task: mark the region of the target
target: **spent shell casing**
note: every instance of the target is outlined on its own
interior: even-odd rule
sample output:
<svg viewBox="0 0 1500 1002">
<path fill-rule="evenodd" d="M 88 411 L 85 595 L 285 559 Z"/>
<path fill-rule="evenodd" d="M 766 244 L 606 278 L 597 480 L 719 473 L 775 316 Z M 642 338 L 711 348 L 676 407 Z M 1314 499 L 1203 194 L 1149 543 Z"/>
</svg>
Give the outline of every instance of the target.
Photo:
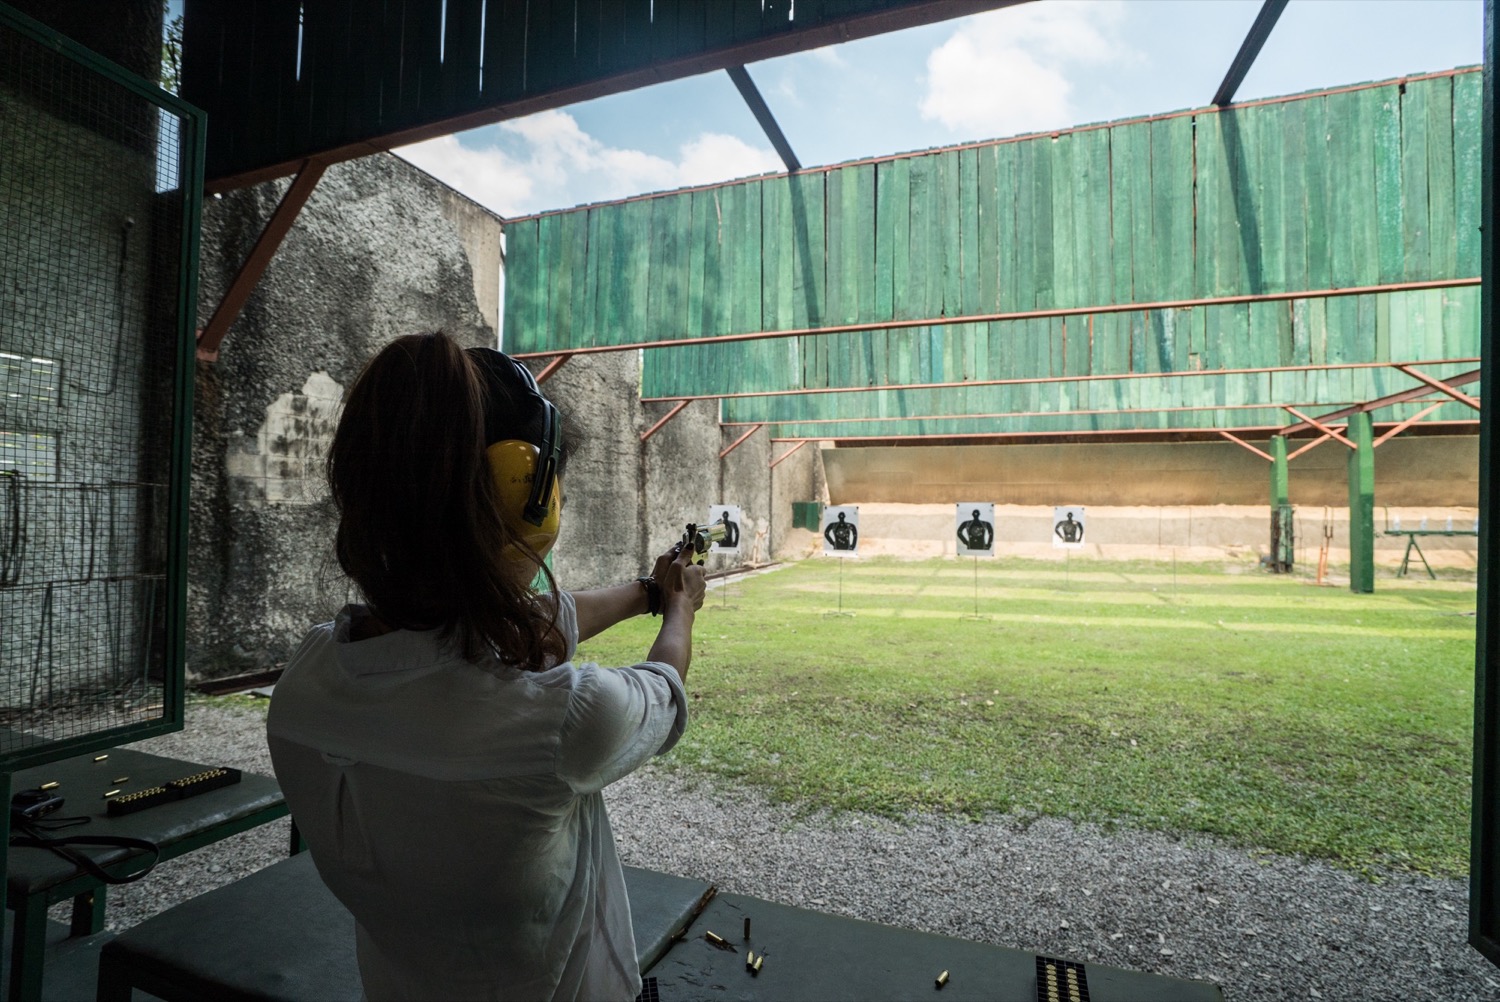
<svg viewBox="0 0 1500 1002">
<path fill-rule="evenodd" d="M 102 795 L 105 800 L 122 792 L 118 789 L 115 789 L 107 791 Z"/>
<path fill-rule="evenodd" d="M 763 955 L 757 957 L 754 964 L 751 969 L 754 974 L 758 974 L 761 970 L 764 958 Z"/>
<path fill-rule="evenodd" d="M 39 789 L 43 791 L 51 790 L 60 787 L 60 781 L 50 781 L 40 785 Z"/>
<path fill-rule="evenodd" d="M 710 930 L 705 932 L 704 936 L 707 941 L 716 946 L 727 946 L 727 941 L 722 937 Z"/>
<path fill-rule="evenodd" d="M 129 776 L 123 776 L 115 778 L 110 782 L 113 784 L 121 784 L 125 783 L 129 780 Z"/>
<path fill-rule="evenodd" d="M 944 969 L 935 980 L 935 984 L 936 988 L 940 989 L 949 981 L 949 972 Z"/>
<path fill-rule="evenodd" d="M 755 958 L 754 950 L 749 950 L 747 954 L 745 963 L 747 970 L 754 970 Z"/>
<path fill-rule="evenodd" d="M 93 757 L 93 761 L 97 763 L 105 760 L 109 758 L 108 752 L 103 754 L 97 755 Z"/>
<path fill-rule="evenodd" d="M 750 917 L 746 916 L 743 921 L 743 939 L 747 940 L 750 938 L 751 922 Z"/>
</svg>

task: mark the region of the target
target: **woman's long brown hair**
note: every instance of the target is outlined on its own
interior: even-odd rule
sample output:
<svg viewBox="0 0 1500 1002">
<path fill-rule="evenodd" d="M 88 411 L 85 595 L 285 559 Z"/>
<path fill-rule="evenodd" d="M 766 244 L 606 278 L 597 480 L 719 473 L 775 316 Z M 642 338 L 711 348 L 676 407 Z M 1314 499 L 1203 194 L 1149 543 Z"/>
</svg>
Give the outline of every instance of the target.
<svg viewBox="0 0 1500 1002">
<path fill-rule="evenodd" d="M 466 352 L 446 334 L 439 332 L 398 337 L 371 360 L 350 389 L 328 456 L 327 474 L 340 519 L 334 547 L 341 567 L 360 588 L 375 615 L 391 627 L 418 630 L 441 629 L 440 636 L 467 660 L 479 662 L 493 651 L 505 661 L 535 671 L 565 657 L 565 643 L 555 628 L 556 608 L 538 601 L 504 554 L 509 546 L 535 556 L 502 521 L 485 454 L 485 386 Z M 539 557 L 534 562 L 555 585 Z"/>
</svg>

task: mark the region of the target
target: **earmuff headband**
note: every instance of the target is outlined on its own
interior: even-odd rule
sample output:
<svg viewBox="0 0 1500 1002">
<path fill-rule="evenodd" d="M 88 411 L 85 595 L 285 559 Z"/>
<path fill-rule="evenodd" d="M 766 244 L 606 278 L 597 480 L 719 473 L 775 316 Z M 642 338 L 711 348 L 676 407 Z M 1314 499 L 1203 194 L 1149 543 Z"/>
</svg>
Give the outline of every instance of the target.
<svg viewBox="0 0 1500 1002">
<path fill-rule="evenodd" d="M 541 393 L 534 377 L 520 362 L 497 350 L 488 348 L 467 349 L 484 375 L 489 392 L 486 407 L 486 447 L 508 439 L 523 439 L 538 447 L 537 467 L 532 476 L 531 488 L 521 516 L 529 525 L 541 527 L 548 517 L 550 495 L 561 459 L 562 445 L 561 414 Z"/>
</svg>

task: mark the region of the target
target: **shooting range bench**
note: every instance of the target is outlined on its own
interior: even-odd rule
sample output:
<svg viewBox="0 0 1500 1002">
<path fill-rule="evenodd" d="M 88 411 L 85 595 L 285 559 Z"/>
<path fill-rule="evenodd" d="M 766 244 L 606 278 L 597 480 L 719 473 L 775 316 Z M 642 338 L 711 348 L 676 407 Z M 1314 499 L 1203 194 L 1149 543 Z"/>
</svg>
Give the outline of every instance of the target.
<svg viewBox="0 0 1500 1002">
<path fill-rule="evenodd" d="M 105 792 L 143 790 L 204 772 L 210 766 L 124 749 L 114 749 L 26 769 L 11 776 L 13 792 L 56 782 L 55 792 L 64 798 L 61 816 L 89 816 L 90 823 L 49 833 L 53 837 L 111 835 L 143 839 L 159 845 L 163 862 L 289 814 L 278 784 L 270 777 L 243 773 L 238 783 L 114 818 L 106 814 Z M 87 937 L 103 930 L 107 885 L 100 879 L 45 848 L 10 847 L 7 859 L 6 907 L 14 913 L 7 998 L 11 1002 L 32 1002 L 41 998 L 46 951 L 48 907 L 72 899 L 71 937 Z M 75 848 L 114 876 L 126 876 L 147 866 L 148 856 L 144 849 L 114 848 Z"/>
<path fill-rule="evenodd" d="M 725 999 L 875 1002 L 921 997 L 938 991 L 935 980 L 943 970 L 950 974 L 940 992 L 943 1000 L 1004 999 L 1069 1001 L 1069 977 L 1086 989 L 1078 997 L 1098 1002 L 1223 1002 L 1222 992 L 1211 984 L 1039 957 L 1032 953 L 854 920 L 737 895 L 719 894 L 707 883 L 627 866 L 625 873 L 640 966 L 645 981 L 639 1002 L 693 1002 L 704 997 L 706 986 L 722 986 Z M 167 1001 L 274 1002 L 314 999 L 324 1002 L 360 999 L 352 917 L 324 886 L 305 852 L 170 909 L 104 943 L 99 963 L 97 1002 L 128 1002 L 137 988 Z M 747 951 L 765 955 L 758 973 L 746 969 Z M 1044 990 L 1055 981 L 1060 991 L 1050 995 Z"/>
<path fill-rule="evenodd" d="M 1478 530 L 1464 530 L 1444 529 L 1436 530 L 1419 528 L 1415 529 L 1400 528 L 1399 524 L 1395 527 L 1388 527 L 1384 534 L 1390 536 L 1408 536 L 1408 543 L 1401 564 L 1397 572 L 1396 577 L 1405 577 L 1408 571 L 1410 556 L 1415 551 L 1431 579 L 1436 580 L 1436 575 L 1426 560 L 1417 541 L 1417 536 L 1444 536 L 1448 537 L 1463 536 L 1475 537 L 1479 535 Z"/>
</svg>

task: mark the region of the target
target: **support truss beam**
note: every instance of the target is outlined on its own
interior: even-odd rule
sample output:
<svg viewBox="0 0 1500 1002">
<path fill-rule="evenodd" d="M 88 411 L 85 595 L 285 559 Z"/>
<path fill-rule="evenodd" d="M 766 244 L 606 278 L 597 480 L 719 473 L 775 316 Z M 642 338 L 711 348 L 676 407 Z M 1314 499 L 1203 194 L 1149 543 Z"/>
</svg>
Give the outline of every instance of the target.
<svg viewBox="0 0 1500 1002">
<path fill-rule="evenodd" d="M 327 165 L 323 160 L 309 159 L 304 161 L 295 178 L 206 326 L 199 331 L 196 354 L 199 361 L 217 362 L 219 347 L 262 277 L 280 244 L 295 222 L 298 215 L 315 188 Z"/>
<path fill-rule="evenodd" d="M 1356 445 L 1351 441 L 1339 430 L 1323 423 L 1290 406 L 1286 406 L 1285 409 L 1296 417 L 1305 422 L 1326 435 L 1331 436 L 1351 449 L 1355 449 Z"/>
<path fill-rule="evenodd" d="M 1408 365 L 1398 365 L 1394 366 L 1404 373 L 1470 407 L 1478 413 L 1481 409 L 1481 403 L 1473 398 L 1454 389 L 1452 382 L 1444 382 L 1419 371 Z"/>
<path fill-rule="evenodd" d="M 1387 441 L 1441 407 L 1444 403 L 1440 402 L 1431 405 L 1409 418 L 1395 425 L 1375 439 L 1372 446 L 1377 448 Z"/>
<path fill-rule="evenodd" d="M 652 426 L 640 436 L 641 443 L 645 443 L 692 402 L 690 401 L 680 401 Z"/>
<path fill-rule="evenodd" d="M 789 172 L 794 173 L 800 171 L 802 167 L 780 127 L 745 67 L 740 65 L 727 67 L 726 71 Z"/>
<path fill-rule="evenodd" d="M 1298 448 L 1287 456 L 1288 462 L 1293 459 L 1311 450 L 1326 441 L 1335 436 L 1331 434 L 1323 434 Z"/>
<path fill-rule="evenodd" d="M 754 433 L 764 426 L 764 423 L 753 425 L 733 442 L 719 453 L 719 459 L 724 459 L 731 453 L 750 438 Z"/>
<path fill-rule="evenodd" d="M 1424 386 L 1396 393 L 1371 401 L 1332 412 L 1321 416 L 1321 420 L 1326 421 L 1340 420 L 1362 411 L 1374 411 L 1396 404 L 1419 399 L 1428 395 L 1432 391 Z M 1450 388 L 1468 384 L 1479 379 L 1481 370 L 1477 369 L 1451 378 L 1445 381 Z M 1311 424 L 1299 423 L 1282 428 L 1279 433 L 1285 435 L 1312 428 Z M 1472 359 L 1454 360 L 1468 362 Z"/>
<path fill-rule="evenodd" d="M 1253 453 L 1269 462 L 1275 462 L 1275 459 L 1271 455 L 1248 443 L 1227 431 L 1219 430 L 1218 434 L 1227 440 Z"/>
<path fill-rule="evenodd" d="M 1246 76 L 1287 4 L 1287 0 L 1265 0 L 1255 20 L 1211 102 L 1215 106 L 1222 108 L 1232 102 L 1234 94 Z"/>
<path fill-rule="evenodd" d="M 772 460 L 769 465 L 769 469 L 773 469 L 811 441 L 813 439 L 803 439 L 798 441 L 789 449 L 780 456 Z"/>
<path fill-rule="evenodd" d="M 536 375 L 536 381 L 539 386 L 544 383 L 549 379 L 572 357 L 572 353 L 563 353 L 552 360 Z"/>
</svg>

